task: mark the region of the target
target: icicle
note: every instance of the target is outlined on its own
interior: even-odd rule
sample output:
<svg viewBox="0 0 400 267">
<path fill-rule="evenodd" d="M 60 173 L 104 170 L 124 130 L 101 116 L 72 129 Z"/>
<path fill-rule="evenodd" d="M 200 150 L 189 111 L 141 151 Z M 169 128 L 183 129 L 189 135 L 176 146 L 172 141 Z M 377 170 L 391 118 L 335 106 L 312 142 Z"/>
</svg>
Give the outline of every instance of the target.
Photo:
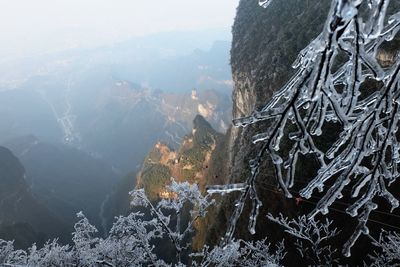
<svg viewBox="0 0 400 267">
<path fill-rule="evenodd" d="M 264 8 L 266 8 L 271 4 L 273 0 L 259 0 L 259 5 Z"/>
<path fill-rule="evenodd" d="M 234 192 L 238 191 L 242 191 L 246 190 L 247 186 L 247 184 L 245 183 L 240 183 L 236 184 L 220 185 L 209 186 L 206 191 L 210 194 L 225 194 Z"/>
</svg>

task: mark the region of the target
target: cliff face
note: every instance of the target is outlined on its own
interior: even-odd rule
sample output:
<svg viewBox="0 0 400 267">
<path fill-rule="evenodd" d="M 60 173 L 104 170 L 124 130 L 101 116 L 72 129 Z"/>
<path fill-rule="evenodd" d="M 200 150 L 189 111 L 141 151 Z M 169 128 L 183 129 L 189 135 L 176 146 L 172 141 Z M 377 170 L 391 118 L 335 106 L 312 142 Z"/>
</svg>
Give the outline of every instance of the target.
<svg viewBox="0 0 400 267">
<path fill-rule="evenodd" d="M 143 187 L 151 200 L 156 200 L 162 198 L 169 198 L 168 192 L 163 188 L 170 183 L 171 176 L 178 181 L 186 181 L 198 184 L 203 191 L 206 185 L 217 183 L 222 175 L 223 170 L 220 155 L 225 155 L 223 147 L 224 145 L 224 135 L 215 131 L 210 125 L 201 115 L 197 115 L 193 122 L 194 126 L 191 134 L 186 136 L 181 144 L 180 148 L 176 151 L 169 147 L 165 144 L 160 142 L 155 145 L 145 160 L 141 170 L 137 177 L 137 187 Z"/>
<path fill-rule="evenodd" d="M 297 55 L 311 40 L 317 36 L 322 29 L 326 16 L 329 10 L 330 0 L 297 0 L 275 1 L 266 9 L 259 7 L 258 1 L 248 0 L 240 0 L 233 28 L 233 38 L 231 52 L 231 63 L 234 83 L 233 100 L 233 118 L 250 115 L 254 109 L 259 109 L 271 97 L 272 93 L 284 85 L 294 71 L 291 66 Z M 229 143 L 229 178 L 228 182 L 236 182 L 243 181 L 250 174 L 248 162 L 253 156 L 258 147 L 251 143 L 251 138 L 257 131 L 257 127 L 249 127 L 245 128 L 232 128 L 228 135 Z M 274 173 L 272 164 L 267 161 L 258 180 L 264 182 L 258 186 L 264 193 L 260 194 L 264 204 L 261 216 L 263 219 L 266 212 L 285 212 L 289 214 L 297 213 L 294 201 L 285 199 L 280 193 L 276 191 Z M 271 225 L 259 224 L 256 231 L 261 236 L 269 235 L 272 240 L 282 238 L 275 234 L 275 226 Z M 229 221 L 232 205 L 228 205 L 234 201 L 235 195 L 227 200 L 226 208 L 222 209 L 219 217 L 219 221 Z M 242 237 L 253 238 L 248 234 L 246 216 L 242 216 L 237 232 Z M 210 238 L 217 236 L 223 231 L 217 227 L 210 233 Z"/>
<path fill-rule="evenodd" d="M 267 9 L 260 8 L 257 0 L 241 0 L 238 8 L 233 30 L 233 38 L 231 52 L 231 61 L 234 85 L 233 98 L 233 118 L 251 115 L 252 111 L 261 108 L 271 97 L 273 93 L 279 89 L 287 82 L 294 72 L 291 66 L 299 52 L 313 39 L 320 33 L 329 10 L 331 0 L 297 0 L 273 1 Z M 255 239 L 267 236 L 270 241 L 275 242 L 288 237 L 283 235 L 282 230 L 265 219 L 266 213 L 276 214 L 281 212 L 288 216 L 294 216 L 307 212 L 314 205 L 304 203 L 300 205 L 293 199 L 285 199 L 282 194 L 277 190 L 275 176 L 272 163 L 267 158 L 259 176 L 257 188 L 263 204 L 256 229 L 256 236 L 251 236 L 247 230 L 249 206 L 246 206 L 236 229 L 235 237 Z M 251 139 L 255 133 L 259 133 L 260 127 L 268 127 L 268 125 L 257 125 L 244 128 L 233 128 L 228 132 L 229 148 L 229 171 L 226 182 L 242 182 L 249 174 L 249 160 L 253 158 L 258 147 L 252 144 Z M 224 231 L 234 206 L 234 202 L 237 196 L 231 195 L 226 197 L 217 216 L 208 233 L 208 242 L 218 242 Z M 398 39 L 381 47 L 377 57 L 383 67 L 390 66 L 398 53 L 399 43 Z M 355 225 L 354 221 L 350 223 L 345 215 L 335 214 L 330 216 L 339 228 L 343 229 L 343 239 L 353 228 L 348 224 Z M 312 170 L 311 163 L 305 162 L 298 174 L 308 179 Z M 293 255 L 285 262 L 289 266 L 297 266 L 303 260 Z M 365 257 L 366 247 L 365 242 L 357 250 Z M 299 190 L 302 185 L 296 185 L 294 190 Z M 290 250 L 290 241 L 287 248 Z M 343 240 L 337 243 L 342 244 Z"/>
<path fill-rule="evenodd" d="M 233 118 L 250 115 L 254 109 L 258 109 L 263 106 L 276 90 L 283 86 L 294 72 L 291 66 L 299 52 L 321 31 L 327 14 L 329 10 L 330 0 L 297 0 L 275 1 L 266 9 L 261 8 L 256 0 L 241 0 L 237 12 L 232 31 L 233 37 L 231 52 L 231 64 L 234 84 L 233 99 Z M 272 242 L 281 241 L 284 237 L 280 228 L 265 219 L 266 213 L 270 212 L 274 214 L 281 212 L 289 216 L 300 214 L 301 210 L 293 199 L 286 199 L 277 189 L 273 166 L 267 159 L 259 177 L 257 186 L 263 204 L 256 230 L 256 236 L 251 236 L 247 229 L 249 208 L 247 204 L 238 222 L 235 235 L 237 238 L 254 239 L 267 237 Z M 249 160 L 254 157 L 258 147 L 252 144 L 251 137 L 259 130 L 255 127 L 237 128 L 232 127 L 227 133 L 228 151 L 227 158 L 228 172 L 227 179 L 223 182 L 241 182 L 249 176 Z M 207 236 L 207 242 L 217 243 L 223 235 L 233 210 L 237 195 L 232 194 L 224 197 L 218 213 L 210 224 Z"/>
<path fill-rule="evenodd" d="M 234 84 L 233 101 L 233 118 L 250 115 L 253 110 L 262 106 L 271 96 L 273 92 L 283 86 L 293 72 L 291 64 L 295 59 L 299 51 L 303 49 L 321 30 L 329 8 L 330 0 L 297 0 L 275 1 L 266 9 L 259 7 L 258 1 L 248 0 L 241 0 L 238 8 L 233 30 L 233 39 L 231 53 L 231 61 Z M 240 170 L 247 169 L 247 155 L 251 154 L 252 145 L 249 146 L 249 139 L 255 130 L 250 128 L 242 129 L 233 128 L 230 138 L 232 150 L 231 161 L 233 180 L 240 179 L 242 175 Z"/>
<path fill-rule="evenodd" d="M 184 138 L 178 150 L 174 150 L 165 144 L 160 142 L 155 145 L 146 158 L 140 171 L 137 176 L 136 187 L 144 188 L 148 197 L 151 201 L 155 201 L 174 197 L 165 188 L 171 181 L 171 177 L 180 182 L 188 182 L 199 186 L 200 190 L 204 192 L 207 185 L 216 184 L 222 184 L 227 174 L 226 163 L 226 157 L 228 153 L 226 149 L 226 136 L 214 130 L 208 122 L 201 115 L 197 115 L 194 120 L 192 133 Z M 192 247 L 196 250 L 200 250 L 203 246 L 206 240 L 208 231 L 211 225 L 217 222 L 214 217 L 218 214 L 217 209 L 210 209 L 206 217 L 198 220 L 195 222 L 196 233 L 193 237 Z"/>
</svg>

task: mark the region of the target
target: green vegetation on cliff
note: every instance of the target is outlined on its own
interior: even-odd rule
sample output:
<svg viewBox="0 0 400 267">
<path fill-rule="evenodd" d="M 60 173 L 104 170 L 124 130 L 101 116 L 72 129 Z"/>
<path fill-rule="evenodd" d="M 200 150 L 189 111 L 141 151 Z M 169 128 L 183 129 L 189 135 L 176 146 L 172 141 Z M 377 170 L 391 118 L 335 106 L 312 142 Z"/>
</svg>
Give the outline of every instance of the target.
<svg viewBox="0 0 400 267">
<path fill-rule="evenodd" d="M 225 136 L 214 130 L 211 126 L 201 115 L 197 115 L 193 122 L 194 127 L 192 133 L 184 138 L 179 150 L 174 151 L 165 144 L 159 143 L 155 145 L 146 158 L 138 177 L 137 186 L 144 188 L 150 199 L 155 200 L 163 195 L 165 185 L 169 184 L 171 177 L 179 181 L 186 181 L 198 184 L 202 190 L 206 190 L 204 186 L 215 183 L 215 177 L 221 177 L 220 172 L 224 169 L 220 164 L 218 168 L 213 165 L 222 163 L 214 156 L 222 152 L 222 144 L 224 144 Z"/>
</svg>

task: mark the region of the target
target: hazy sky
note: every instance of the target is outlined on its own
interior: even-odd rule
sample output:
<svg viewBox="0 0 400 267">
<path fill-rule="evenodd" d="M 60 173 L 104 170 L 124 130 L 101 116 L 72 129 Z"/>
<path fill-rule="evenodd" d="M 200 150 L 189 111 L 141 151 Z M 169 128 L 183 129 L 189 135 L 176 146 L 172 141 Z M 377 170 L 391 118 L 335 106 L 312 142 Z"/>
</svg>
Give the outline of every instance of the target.
<svg viewBox="0 0 400 267">
<path fill-rule="evenodd" d="M 166 31 L 199 29 L 223 27 L 230 27 L 233 22 L 236 7 L 239 0 L 111 0 L 0 0 L 0 57 L 7 53 L 24 55 L 29 53 L 85 45 L 89 45 L 99 42 L 109 42 L 113 40 L 121 40 L 134 36 Z"/>
</svg>

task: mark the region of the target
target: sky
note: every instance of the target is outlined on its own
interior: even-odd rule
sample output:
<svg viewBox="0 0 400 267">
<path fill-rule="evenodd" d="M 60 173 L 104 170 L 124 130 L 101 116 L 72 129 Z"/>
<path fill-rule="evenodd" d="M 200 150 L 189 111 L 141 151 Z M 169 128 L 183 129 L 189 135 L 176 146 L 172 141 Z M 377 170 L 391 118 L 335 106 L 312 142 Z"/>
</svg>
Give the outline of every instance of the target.
<svg viewBox="0 0 400 267">
<path fill-rule="evenodd" d="M 61 50 L 67 48 L 87 46 L 103 43 L 107 43 L 160 32 L 179 31 L 213 28 L 231 27 L 239 0 L 106 0 L 0 0 L 0 56 L 15 55 L 23 56 L 32 53 L 41 53 L 45 51 Z"/>
</svg>

